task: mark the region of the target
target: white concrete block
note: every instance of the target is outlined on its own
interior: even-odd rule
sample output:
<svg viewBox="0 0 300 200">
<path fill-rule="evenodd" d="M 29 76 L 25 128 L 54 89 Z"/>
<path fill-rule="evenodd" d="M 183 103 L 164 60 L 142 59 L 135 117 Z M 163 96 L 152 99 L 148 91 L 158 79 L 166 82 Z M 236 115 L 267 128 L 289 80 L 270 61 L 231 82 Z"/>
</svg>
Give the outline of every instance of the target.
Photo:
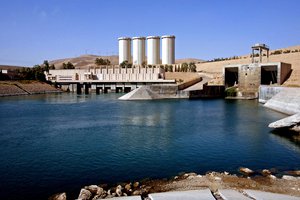
<svg viewBox="0 0 300 200">
<path fill-rule="evenodd" d="M 241 193 L 235 190 L 225 189 L 221 190 L 219 190 L 219 192 L 221 196 L 224 200 L 252 200 Z"/>
<path fill-rule="evenodd" d="M 256 199 L 257 200 L 300 200 L 300 197 L 291 196 L 287 195 L 280 194 L 267 192 L 264 192 L 256 190 L 244 190 L 248 195 Z"/>
<path fill-rule="evenodd" d="M 168 192 L 160 193 L 156 193 L 150 194 L 147 196 L 149 196 L 151 200 L 215 200 L 215 199 L 211 193 L 212 192 L 208 189 L 203 189 L 205 190 L 198 190 L 182 191 Z"/>
</svg>

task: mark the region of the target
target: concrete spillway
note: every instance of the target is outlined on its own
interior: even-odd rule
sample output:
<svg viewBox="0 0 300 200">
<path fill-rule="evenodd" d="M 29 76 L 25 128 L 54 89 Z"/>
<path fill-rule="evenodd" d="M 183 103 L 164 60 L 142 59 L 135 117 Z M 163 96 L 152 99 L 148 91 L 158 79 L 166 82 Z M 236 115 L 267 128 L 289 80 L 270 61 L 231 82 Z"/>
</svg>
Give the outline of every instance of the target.
<svg viewBox="0 0 300 200">
<path fill-rule="evenodd" d="M 282 88 L 282 90 L 265 103 L 265 105 L 264 106 L 277 111 L 290 115 L 292 115 L 300 112 L 300 88 Z"/>
<path fill-rule="evenodd" d="M 183 90 L 178 90 L 178 86 L 176 85 L 151 85 L 149 86 L 143 86 L 138 88 L 119 98 L 119 100 L 145 100 L 164 99 L 184 98 L 188 98 L 188 92 L 182 91 Z"/>
<path fill-rule="evenodd" d="M 142 86 L 126 94 L 119 98 L 119 100 L 149 100 L 154 99 L 159 97 L 150 90 L 144 86 Z"/>
</svg>

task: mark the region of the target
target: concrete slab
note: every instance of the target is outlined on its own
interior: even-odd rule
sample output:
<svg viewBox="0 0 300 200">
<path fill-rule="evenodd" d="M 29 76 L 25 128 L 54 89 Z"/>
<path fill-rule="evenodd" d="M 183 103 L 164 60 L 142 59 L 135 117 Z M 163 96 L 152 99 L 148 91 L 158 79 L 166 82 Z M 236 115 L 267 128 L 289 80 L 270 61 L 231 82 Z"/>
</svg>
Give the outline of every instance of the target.
<svg viewBox="0 0 300 200">
<path fill-rule="evenodd" d="M 224 200 L 252 200 L 241 193 L 235 190 L 225 189 L 221 189 L 223 190 L 219 190 L 219 192 L 221 196 Z"/>
<path fill-rule="evenodd" d="M 203 189 L 205 190 L 199 190 L 181 191 L 168 192 L 160 193 L 156 193 L 150 194 L 147 196 L 149 196 L 151 200 L 191 200 L 215 200 L 215 199 L 211 193 L 212 192 L 208 189 Z"/>
<path fill-rule="evenodd" d="M 186 91 L 190 91 L 203 90 L 203 85 L 210 81 L 212 79 L 207 77 L 202 77 L 202 81 L 199 82 L 183 90 Z"/>
<path fill-rule="evenodd" d="M 142 200 L 141 196 L 129 196 L 125 197 L 118 197 L 110 198 L 110 200 Z"/>
<path fill-rule="evenodd" d="M 247 194 L 257 200 L 300 200 L 300 197 L 298 197 L 286 195 L 274 193 L 260 191 L 254 190 L 244 190 Z"/>
</svg>

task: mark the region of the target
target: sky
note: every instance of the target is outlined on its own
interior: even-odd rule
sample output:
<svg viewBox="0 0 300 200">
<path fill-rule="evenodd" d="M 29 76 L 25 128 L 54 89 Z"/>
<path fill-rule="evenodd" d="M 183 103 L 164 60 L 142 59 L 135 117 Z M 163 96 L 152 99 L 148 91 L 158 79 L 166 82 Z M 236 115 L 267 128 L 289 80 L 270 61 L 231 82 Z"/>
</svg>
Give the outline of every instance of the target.
<svg viewBox="0 0 300 200">
<path fill-rule="evenodd" d="M 80 56 L 84 54 L 107 55 L 118 55 L 118 37 L 126 37 L 159 35 L 175 35 L 176 59 L 185 58 L 196 58 L 208 60 L 214 58 L 248 54 L 251 50 L 251 46 L 256 43 L 266 43 L 272 49 L 300 45 L 300 0 L 7 0 L 6 0 L 1 0 L 0 5 L 0 64 L 30 66 L 43 63 L 44 60 L 53 60 L 63 58 Z"/>
</svg>

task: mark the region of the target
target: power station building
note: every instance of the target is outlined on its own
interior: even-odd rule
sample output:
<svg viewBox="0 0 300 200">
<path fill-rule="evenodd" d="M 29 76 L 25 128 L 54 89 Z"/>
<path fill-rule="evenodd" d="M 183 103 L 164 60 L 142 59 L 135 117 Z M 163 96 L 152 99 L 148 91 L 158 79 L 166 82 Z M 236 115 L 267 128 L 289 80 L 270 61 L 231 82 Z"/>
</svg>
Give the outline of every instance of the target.
<svg viewBox="0 0 300 200">
<path fill-rule="evenodd" d="M 165 35 L 163 36 L 148 36 L 147 38 L 143 37 L 132 37 L 134 38 L 123 37 L 119 38 L 119 64 L 125 61 L 131 63 L 136 66 L 142 65 L 146 64 L 151 65 L 157 65 L 161 64 L 166 65 L 170 65 L 175 64 L 175 35 Z M 133 52 L 132 59 L 132 63 L 131 60 L 131 40 L 133 45 L 132 52 Z M 147 40 L 147 63 L 146 62 L 146 38 Z M 160 52 L 160 43 L 162 50 Z M 161 42 L 159 41 L 161 37 Z M 161 57 L 159 56 L 161 52 Z"/>
</svg>

